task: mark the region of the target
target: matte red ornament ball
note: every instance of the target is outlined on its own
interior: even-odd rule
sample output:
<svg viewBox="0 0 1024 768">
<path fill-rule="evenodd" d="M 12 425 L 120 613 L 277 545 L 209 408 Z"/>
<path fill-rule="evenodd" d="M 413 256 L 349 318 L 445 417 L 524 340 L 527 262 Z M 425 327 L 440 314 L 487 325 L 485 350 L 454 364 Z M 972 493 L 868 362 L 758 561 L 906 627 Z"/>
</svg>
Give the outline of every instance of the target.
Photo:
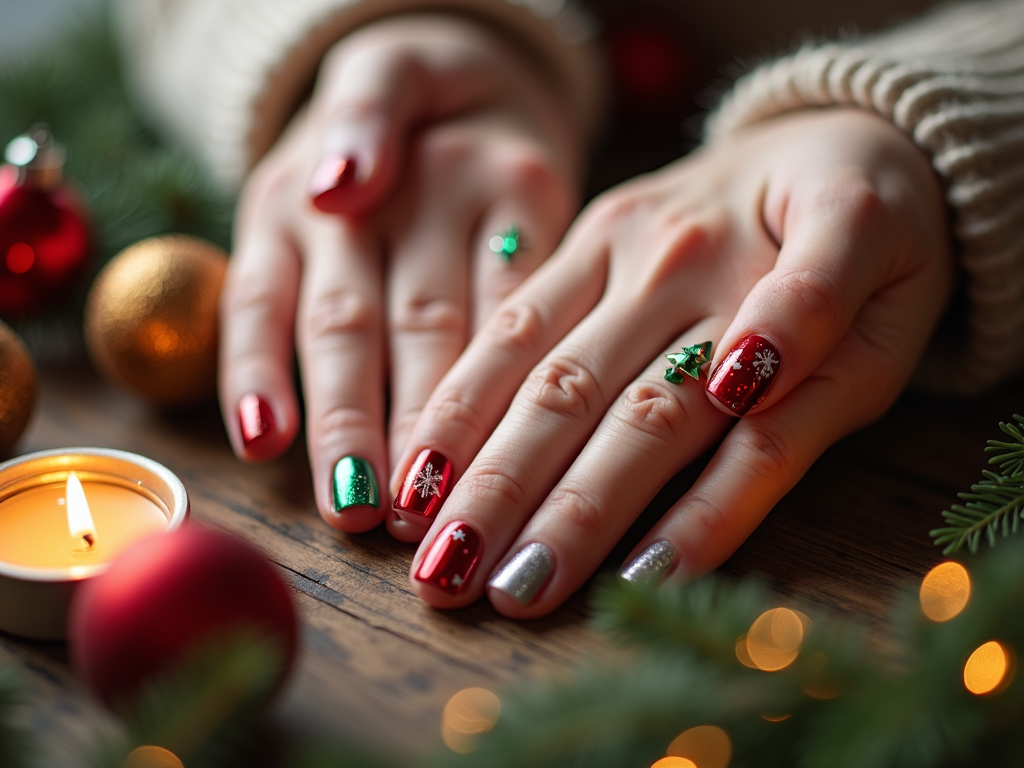
<svg viewBox="0 0 1024 768">
<path fill-rule="evenodd" d="M 34 314 L 58 304 L 65 299 L 86 270 L 89 254 L 89 233 L 83 204 L 72 187 L 66 184 L 47 189 L 19 183 L 18 169 L 9 164 L 0 167 L 0 317 L 12 319 Z"/>
<path fill-rule="evenodd" d="M 142 540 L 115 559 L 105 573 L 83 585 L 72 600 L 68 636 L 70 656 L 78 675 L 100 700 L 113 709 L 128 707 L 145 684 L 172 667 L 192 650 L 235 631 L 252 630 L 277 639 L 282 650 L 281 683 L 292 665 L 297 647 L 297 618 L 289 590 L 263 555 L 251 545 L 227 533 L 192 524 L 174 532 Z"/>
</svg>

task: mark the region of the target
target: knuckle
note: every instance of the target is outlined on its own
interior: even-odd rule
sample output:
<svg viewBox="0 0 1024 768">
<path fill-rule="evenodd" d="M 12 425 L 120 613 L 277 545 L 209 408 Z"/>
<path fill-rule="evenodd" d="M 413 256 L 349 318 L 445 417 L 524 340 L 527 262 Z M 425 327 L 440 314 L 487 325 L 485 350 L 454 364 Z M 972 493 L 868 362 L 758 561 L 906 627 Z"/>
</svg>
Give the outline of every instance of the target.
<svg viewBox="0 0 1024 768">
<path fill-rule="evenodd" d="M 836 328 L 843 314 L 844 294 L 834 282 L 819 271 L 811 269 L 802 269 L 781 275 L 776 284 L 776 289 L 784 306 L 794 306 L 800 310 L 801 323 L 822 331 Z"/>
<path fill-rule="evenodd" d="M 587 422 L 591 416 L 598 413 L 602 402 L 601 390 L 596 377 L 581 363 L 568 357 L 553 355 L 544 360 L 532 371 L 524 385 L 524 392 L 528 402 L 541 409 L 557 416 Z"/>
<path fill-rule="evenodd" d="M 421 137 L 417 154 L 425 176 L 429 178 L 448 178 L 464 166 L 471 158 L 475 150 L 469 136 L 463 130 L 439 128 L 428 132 Z"/>
<path fill-rule="evenodd" d="M 731 515 L 719 504 L 714 500 L 700 494 L 691 494 L 686 500 L 688 514 L 702 531 L 702 535 L 697 537 L 697 540 L 710 541 L 721 541 L 730 539 L 734 526 Z"/>
<path fill-rule="evenodd" d="M 425 417 L 432 423 L 444 425 L 447 430 L 453 427 L 459 427 L 472 431 L 480 430 L 484 423 L 480 412 L 470 397 L 458 390 L 444 391 L 437 397 L 430 400 L 424 410 Z"/>
<path fill-rule="evenodd" d="M 464 334 L 467 324 L 464 310 L 454 301 L 447 298 L 420 295 L 413 296 L 399 304 L 393 311 L 391 326 L 394 331 L 405 333 L 426 332 L 445 332 L 453 334 Z"/>
<path fill-rule="evenodd" d="M 314 441 L 319 449 L 328 450 L 347 443 L 353 433 L 368 433 L 379 427 L 367 411 L 351 406 L 337 406 L 331 408 L 315 419 L 313 423 L 315 436 Z"/>
<path fill-rule="evenodd" d="M 625 389 L 618 408 L 613 412 L 629 431 L 638 430 L 663 443 L 677 446 L 687 433 L 690 422 L 689 415 L 677 395 L 659 383 L 647 382 L 635 382 Z"/>
<path fill-rule="evenodd" d="M 502 506 L 510 506 L 516 509 L 525 509 L 528 498 L 524 486 L 514 476 L 508 467 L 504 467 L 497 464 L 484 462 L 472 469 L 459 480 L 459 487 L 472 498 L 484 504 L 494 504 Z"/>
<path fill-rule="evenodd" d="M 594 499 L 579 489 L 566 487 L 554 489 L 548 499 L 548 503 L 559 512 L 561 518 L 577 527 L 588 538 L 602 535 L 607 529 L 606 521 L 600 505 L 596 503 Z"/>
<path fill-rule="evenodd" d="M 235 271 L 229 273 L 230 277 L 225 283 L 221 299 L 222 317 L 235 319 L 241 315 L 254 316 L 258 321 L 271 318 L 278 303 L 276 299 L 279 288 L 267 279 L 265 275 L 251 271 Z"/>
<path fill-rule="evenodd" d="M 348 288 L 342 288 L 316 296 L 313 300 L 307 314 L 308 343 L 313 346 L 326 343 L 341 335 L 370 333 L 378 322 L 373 303 L 360 291 Z"/>
<path fill-rule="evenodd" d="M 737 459 L 740 466 L 744 467 L 755 483 L 766 483 L 775 486 L 794 475 L 796 464 L 796 449 L 792 437 L 784 435 L 777 429 L 770 430 L 762 427 L 756 427 L 734 432 L 736 439 L 735 446 L 739 452 Z"/>
<path fill-rule="evenodd" d="M 721 227 L 710 221 L 690 215 L 673 214 L 663 219 L 658 226 L 652 249 L 653 258 L 647 261 L 637 284 L 638 300 L 646 300 L 664 293 L 666 283 L 692 274 L 692 267 L 718 251 L 723 236 Z"/>
<path fill-rule="evenodd" d="M 542 314 L 536 306 L 523 300 L 513 303 L 508 303 L 500 308 L 481 333 L 485 336 L 489 346 L 523 352 L 527 352 L 535 348 L 542 337 L 545 324 Z"/>
</svg>

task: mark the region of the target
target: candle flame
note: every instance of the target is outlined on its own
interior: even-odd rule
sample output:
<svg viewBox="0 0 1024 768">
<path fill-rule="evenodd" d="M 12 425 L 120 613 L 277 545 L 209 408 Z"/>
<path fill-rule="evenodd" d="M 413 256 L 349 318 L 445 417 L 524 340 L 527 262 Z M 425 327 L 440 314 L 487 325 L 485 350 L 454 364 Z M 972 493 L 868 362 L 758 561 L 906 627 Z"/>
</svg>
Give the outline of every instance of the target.
<svg viewBox="0 0 1024 768">
<path fill-rule="evenodd" d="M 95 528 L 83 487 L 75 473 L 71 472 L 68 477 L 66 487 L 66 503 L 70 535 L 76 541 L 84 541 L 88 547 L 92 547 L 95 541 Z"/>
</svg>

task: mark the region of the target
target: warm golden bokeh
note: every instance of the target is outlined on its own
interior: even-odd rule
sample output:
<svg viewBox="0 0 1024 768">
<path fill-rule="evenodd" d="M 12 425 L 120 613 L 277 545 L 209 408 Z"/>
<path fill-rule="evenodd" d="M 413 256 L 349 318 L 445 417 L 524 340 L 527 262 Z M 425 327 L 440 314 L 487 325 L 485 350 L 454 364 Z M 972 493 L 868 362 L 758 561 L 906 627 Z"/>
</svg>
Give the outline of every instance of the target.
<svg viewBox="0 0 1024 768">
<path fill-rule="evenodd" d="M 787 714 L 776 715 L 772 715 L 762 714 L 761 716 L 765 721 L 775 723 L 784 721 L 790 718 L 791 714 L 787 713 Z"/>
<path fill-rule="evenodd" d="M 184 768 L 182 761 L 172 752 L 164 748 L 156 746 L 142 746 L 132 751 L 123 764 L 123 768 Z"/>
<path fill-rule="evenodd" d="M 735 653 L 738 659 L 744 666 L 755 669 L 758 668 L 751 658 L 747 650 L 747 636 L 744 634 L 737 639 L 735 646 Z"/>
<path fill-rule="evenodd" d="M 804 623 L 798 613 L 786 608 L 776 608 L 765 612 L 755 620 L 746 636 L 746 649 L 750 659 L 757 668 L 766 671 L 777 671 L 790 665 L 798 656 L 804 635 Z"/>
<path fill-rule="evenodd" d="M 716 726 L 704 725 L 688 729 L 675 738 L 670 744 L 666 752 L 669 757 L 684 758 L 694 763 L 697 768 L 727 768 L 731 760 L 732 752 L 731 740 L 724 730 Z M 660 760 L 657 768 L 668 768 L 669 763 L 662 767 Z"/>
<path fill-rule="evenodd" d="M 1000 688 L 1006 680 L 1010 667 L 1010 658 L 1005 648 L 998 641 L 990 641 L 977 648 L 971 655 L 965 665 L 963 675 L 964 683 L 968 690 L 977 695 L 981 695 L 993 692 Z"/>
<path fill-rule="evenodd" d="M 945 562 L 933 568 L 923 579 L 920 590 L 920 600 L 923 611 L 928 618 L 936 622 L 945 622 L 957 616 L 967 604 L 971 591 L 970 577 L 966 569 L 957 562 Z"/>
<path fill-rule="evenodd" d="M 445 744 L 453 751 L 464 754 L 471 752 L 476 748 L 476 736 L 492 729 L 496 723 L 500 714 L 500 701 L 493 692 L 482 688 L 467 688 L 456 693 L 449 699 L 442 713 L 441 732 Z"/>
<path fill-rule="evenodd" d="M 659 759 L 650 768 L 701 768 L 692 761 L 686 758 L 674 756 L 670 756 Z"/>
</svg>

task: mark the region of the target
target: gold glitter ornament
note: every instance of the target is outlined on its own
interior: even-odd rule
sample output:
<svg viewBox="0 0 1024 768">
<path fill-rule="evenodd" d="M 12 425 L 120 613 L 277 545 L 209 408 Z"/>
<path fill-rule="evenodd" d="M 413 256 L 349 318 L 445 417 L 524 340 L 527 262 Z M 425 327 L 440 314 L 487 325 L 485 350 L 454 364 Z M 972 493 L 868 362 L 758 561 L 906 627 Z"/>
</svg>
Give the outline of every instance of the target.
<svg viewBox="0 0 1024 768">
<path fill-rule="evenodd" d="M 9 326 L 0 321 L 0 456 L 4 456 L 17 441 L 26 427 L 32 412 L 36 397 L 37 387 L 37 374 L 31 355 L 20 338 Z"/>
<path fill-rule="evenodd" d="M 110 381 L 133 390 L 158 405 L 177 406 L 193 404 L 213 396 L 216 386 L 218 323 L 218 302 L 227 263 L 227 255 L 219 248 L 201 239 L 175 235 L 150 238 L 127 248 L 112 259 L 98 276 L 90 291 L 85 312 L 85 338 L 89 354 L 98 370 Z"/>
</svg>

